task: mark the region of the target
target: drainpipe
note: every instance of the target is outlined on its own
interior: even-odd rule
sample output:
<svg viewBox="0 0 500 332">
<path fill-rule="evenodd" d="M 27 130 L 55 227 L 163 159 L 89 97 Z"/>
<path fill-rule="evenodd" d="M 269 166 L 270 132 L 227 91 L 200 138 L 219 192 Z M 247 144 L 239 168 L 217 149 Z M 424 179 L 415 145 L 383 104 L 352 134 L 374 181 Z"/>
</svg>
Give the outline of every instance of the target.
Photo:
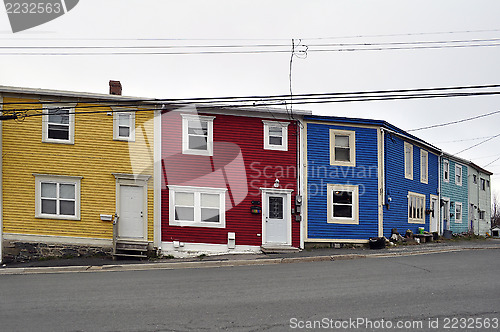
<svg viewBox="0 0 500 332">
<path fill-rule="evenodd" d="M 382 203 L 382 234 L 379 234 L 379 236 L 383 236 L 383 223 L 384 217 L 383 219 L 384 213 L 384 209 L 386 202 L 386 198 L 385 177 L 385 132 L 384 128 L 381 127 L 381 165 L 382 171 L 381 169 L 382 195 L 383 200 Z"/>
<path fill-rule="evenodd" d="M 297 180 L 297 195 L 299 195 L 304 199 L 303 187 L 306 185 L 302 183 L 304 178 L 303 173 L 303 167 L 300 166 L 303 164 L 303 160 L 302 145 L 304 132 L 303 131 L 304 125 L 301 119 L 296 119 L 297 131 L 297 168 L 296 172 Z M 304 203 L 303 200 L 300 206 L 301 212 L 297 215 L 301 217 L 300 224 L 300 243 L 299 245 L 302 250 L 304 247 L 304 233 L 305 221 L 303 217 L 303 211 Z M 295 208 L 297 209 L 297 204 L 295 204 Z"/>
<path fill-rule="evenodd" d="M 443 225 L 441 211 L 441 183 L 442 179 L 441 168 L 442 164 L 443 152 L 441 152 L 441 153 L 438 157 L 438 203 L 439 219 L 438 217 L 439 224 L 438 231 L 439 235 L 443 235 Z"/>
</svg>

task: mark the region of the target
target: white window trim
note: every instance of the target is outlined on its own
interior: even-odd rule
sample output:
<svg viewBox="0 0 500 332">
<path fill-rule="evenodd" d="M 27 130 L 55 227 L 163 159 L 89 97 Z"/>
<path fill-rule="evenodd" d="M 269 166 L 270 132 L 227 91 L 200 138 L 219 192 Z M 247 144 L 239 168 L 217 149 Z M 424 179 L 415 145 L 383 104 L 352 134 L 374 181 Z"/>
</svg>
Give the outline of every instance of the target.
<svg viewBox="0 0 500 332">
<path fill-rule="evenodd" d="M 407 142 L 404 142 L 404 169 L 405 177 L 406 179 L 413 180 L 413 145 Z M 408 160 L 406 152 L 407 148 L 411 149 L 410 150 L 410 154 L 411 158 Z M 410 166 L 410 168 L 409 166 L 410 172 L 407 172 L 408 169 L 407 164 L 408 162 Z"/>
<path fill-rule="evenodd" d="M 486 179 L 482 178 L 481 177 L 479 182 L 480 188 L 480 190 L 485 191 L 486 191 Z M 484 187 L 483 185 L 484 182 Z"/>
<path fill-rule="evenodd" d="M 342 130 L 334 129 L 330 129 L 330 165 L 356 167 L 356 144 L 355 131 Z M 349 162 L 343 161 L 335 161 L 335 135 L 349 136 L 350 160 Z"/>
<path fill-rule="evenodd" d="M 76 103 L 66 104 L 62 104 L 56 103 L 58 104 L 43 104 L 42 119 L 42 142 L 46 143 L 69 144 L 74 144 L 75 128 L 75 116 L 74 112 L 75 112 Z M 49 108 L 69 108 L 69 139 L 65 140 L 49 138 L 48 135 L 48 122 L 49 118 L 48 111 Z"/>
<path fill-rule="evenodd" d="M 197 155 L 208 156 L 213 156 L 213 121 L 215 118 L 215 116 L 205 116 L 189 114 L 181 114 L 182 120 L 182 153 L 185 154 Z M 189 149 L 189 145 L 188 124 L 190 120 L 207 121 L 207 150 L 203 150 Z"/>
<path fill-rule="evenodd" d="M 428 166 L 429 162 L 428 157 L 428 152 L 422 149 L 420 151 L 420 160 L 421 168 L 420 166 L 421 180 L 420 178 L 421 183 L 429 184 L 428 183 Z M 424 165 L 422 161 L 425 159 L 425 165 Z M 424 174 L 425 172 L 425 176 L 424 178 Z"/>
<path fill-rule="evenodd" d="M 455 202 L 455 223 L 462 223 L 463 217 L 463 207 L 462 202 Z M 457 206 L 460 206 L 460 215 L 461 215 L 460 219 L 457 219 Z"/>
<path fill-rule="evenodd" d="M 169 185 L 169 225 L 174 226 L 188 226 L 195 227 L 218 228 L 225 228 L 225 216 L 226 210 L 225 205 L 227 188 L 217 188 L 199 187 L 183 186 Z M 194 221 L 177 221 L 175 218 L 175 192 L 193 193 L 195 194 L 194 215 Z M 219 194 L 220 199 L 219 203 L 220 207 L 219 223 L 209 223 L 201 221 L 201 213 L 198 211 L 201 210 L 200 202 L 199 198 L 203 194 Z"/>
<path fill-rule="evenodd" d="M 448 184 L 450 177 L 450 173 L 449 160 L 445 159 L 443 161 L 443 182 L 447 182 Z M 448 176 L 447 177 L 445 176 L 446 172 Z"/>
<path fill-rule="evenodd" d="M 462 186 L 463 178 L 463 169 L 461 165 L 457 165 L 456 163 L 455 168 L 455 184 L 459 186 Z M 460 182 L 457 182 L 457 170 L 460 170 Z"/>
<path fill-rule="evenodd" d="M 421 224 L 425 224 L 425 219 L 426 219 L 425 215 L 426 205 L 426 196 L 423 194 L 421 194 L 413 192 L 408 192 L 408 197 L 407 195 L 408 200 L 407 205 L 407 209 L 408 223 Z M 419 219 L 415 218 L 410 218 L 410 197 L 413 196 L 418 197 L 423 199 L 422 218 Z"/>
<path fill-rule="evenodd" d="M 262 120 L 263 124 L 264 124 L 263 128 L 264 132 L 264 149 L 267 150 L 288 151 L 288 130 L 289 122 L 284 122 L 274 121 Z M 269 144 L 269 127 L 280 126 L 282 134 L 282 145 L 273 145 Z"/>
<path fill-rule="evenodd" d="M 80 220 L 80 205 L 81 185 L 81 181 L 82 177 L 70 176 L 55 175 L 39 174 L 33 174 L 35 177 L 35 218 L 51 219 L 72 220 Z M 75 216 L 44 214 L 41 211 L 41 183 L 43 182 L 63 183 L 74 184 L 75 186 Z"/>
<path fill-rule="evenodd" d="M 130 108 L 125 108 L 127 111 L 122 111 L 124 108 L 118 107 L 112 107 L 113 113 L 113 140 L 122 141 L 126 141 L 135 142 L 135 128 L 136 130 L 135 121 L 135 117 L 136 111 L 130 110 Z M 125 137 L 119 136 L 119 114 L 130 114 L 129 123 L 130 133 L 129 137 Z"/>
<path fill-rule="evenodd" d="M 359 224 L 359 187 L 356 185 L 327 184 L 327 223 L 346 224 Z M 353 209 L 352 218 L 333 217 L 333 191 L 352 191 L 352 203 Z"/>
</svg>

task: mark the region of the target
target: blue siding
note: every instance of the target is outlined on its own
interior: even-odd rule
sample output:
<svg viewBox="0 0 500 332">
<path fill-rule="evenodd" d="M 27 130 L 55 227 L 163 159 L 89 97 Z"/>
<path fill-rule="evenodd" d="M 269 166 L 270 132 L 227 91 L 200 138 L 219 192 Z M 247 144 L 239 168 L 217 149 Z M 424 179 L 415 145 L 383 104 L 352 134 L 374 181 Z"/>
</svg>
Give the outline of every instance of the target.
<svg viewBox="0 0 500 332">
<path fill-rule="evenodd" d="M 449 182 L 441 181 L 441 194 L 442 198 L 450 198 L 450 225 L 449 229 L 455 233 L 467 232 L 469 229 L 469 218 L 468 213 L 469 209 L 468 202 L 468 169 L 467 165 L 462 164 L 454 160 L 443 157 L 441 161 L 440 169 L 441 179 L 443 179 L 443 170 L 444 160 L 449 160 Z M 455 217 L 455 208 L 456 202 L 462 202 L 462 218 L 461 222 L 456 221 Z M 456 165 L 462 166 L 462 186 L 457 185 L 455 180 L 456 170 Z M 444 225 L 444 216 L 441 214 L 441 221 L 446 229 L 446 225 Z"/>
<path fill-rule="evenodd" d="M 410 141 L 408 142 L 413 145 L 413 180 L 406 179 L 404 165 L 404 140 L 398 136 L 392 135 L 390 133 L 385 135 L 384 141 L 385 151 L 385 183 L 387 196 L 392 199 L 390 203 L 384 206 L 384 236 L 390 237 L 392 228 L 397 228 L 400 233 L 404 233 L 409 229 L 414 232 L 418 231 L 418 227 L 424 227 L 428 232 L 430 219 L 428 214 L 425 215 L 425 224 L 408 223 L 408 193 L 412 192 L 425 195 L 425 208 L 429 210 L 430 204 L 430 195 L 438 195 L 439 167 L 439 156 L 429 150 L 425 149 L 428 153 L 428 184 L 421 183 L 420 178 L 420 154 L 421 148 Z"/>
<path fill-rule="evenodd" d="M 322 124 L 312 123 L 307 124 L 307 204 L 307 238 L 312 239 L 367 239 L 378 235 L 378 191 L 377 128 L 361 128 L 354 126 L 339 126 L 330 122 Z M 359 185 L 359 224 L 357 225 L 327 223 L 327 184 Z M 355 131 L 355 137 L 356 167 L 330 165 L 330 129 L 334 129 Z"/>
</svg>

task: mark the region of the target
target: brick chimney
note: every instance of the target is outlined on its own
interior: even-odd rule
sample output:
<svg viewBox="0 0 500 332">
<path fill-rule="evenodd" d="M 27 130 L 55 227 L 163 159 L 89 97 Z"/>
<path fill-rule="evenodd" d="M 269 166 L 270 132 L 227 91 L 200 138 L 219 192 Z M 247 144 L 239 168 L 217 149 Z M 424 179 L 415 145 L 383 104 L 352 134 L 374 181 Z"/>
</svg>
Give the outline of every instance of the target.
<svg viewBox="0 0 500 332">
<path fill-rule="evenodd" d="M 114 95 L 122 95 L 122 86 L 120 82 L 121 81 L 116 81 L 110 80 L 109 83 L 109 94 Z"/>
</svg>

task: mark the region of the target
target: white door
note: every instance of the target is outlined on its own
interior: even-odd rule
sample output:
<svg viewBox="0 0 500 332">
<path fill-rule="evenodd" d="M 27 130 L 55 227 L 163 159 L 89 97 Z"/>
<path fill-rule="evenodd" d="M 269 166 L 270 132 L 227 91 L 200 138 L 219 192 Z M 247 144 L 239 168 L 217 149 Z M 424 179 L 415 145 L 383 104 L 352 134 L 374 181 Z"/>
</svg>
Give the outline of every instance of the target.
<svg viewBox="0 0 500 332">
<path fill-rule="evenodd" d="M 120 185 L 120 206 L 118 228 L 118 238 L 145 239 L 144 215 L 143 210 L 144 206 L 143 195 L 143 187 L 139 186 Z"/>
<path fill-rule="evenodd" d="M 288 207 L 287 206 L 287 194 L 270 194 L 266 194 L 266 202 L 267 206 L 265 220 L 265 243 L 287 244 L 288 233 L 287 216 Z"/>
<path fill-rule="evenodd" d="M 431 206 L 430 208 L 431 212 L 430 217 L 430 232 L 439 232 L 439 220 L 438 215 L 439 217 L 439 211 L 438 198 L 436 197 L 432 197 L 430 202 Z"/>
<path fill-rule="evenodd" d="M 444 230 L 450 230 L 450 224 L 449 201 L 445 200 L 442 208 L 443 220 L 444 226 Z"/>
</svg>

